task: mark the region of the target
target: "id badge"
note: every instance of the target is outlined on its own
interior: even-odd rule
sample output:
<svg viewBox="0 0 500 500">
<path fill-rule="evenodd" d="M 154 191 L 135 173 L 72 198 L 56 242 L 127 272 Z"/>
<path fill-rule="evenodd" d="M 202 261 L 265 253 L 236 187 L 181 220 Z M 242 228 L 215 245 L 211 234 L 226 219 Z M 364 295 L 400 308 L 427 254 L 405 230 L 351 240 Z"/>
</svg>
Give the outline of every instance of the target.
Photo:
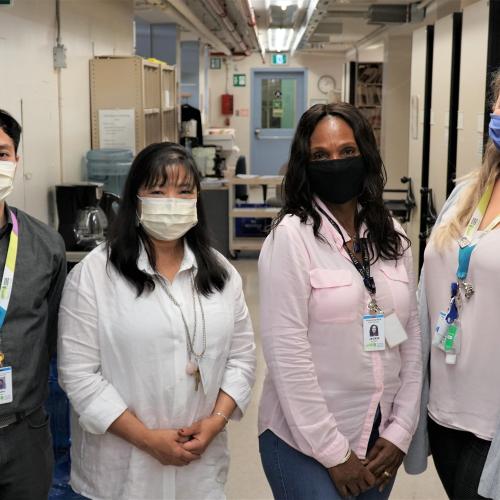
<svg viewBox="0 0 500 500">
<path fill-rule="evenodd" d="M 379 351 L 385 349 L 384 314 L 376 314 L 374 315 L 363 315 L 363 325 L 364 351 Z"/>
<path fill-rule="evenodd" d="M 0 405 L 3 404 L 11 403 L 13 400 L 12 372 L 12 367 L 2 367 L 0 370 Z"/>
<path fill-rule="evenodd" d="M 441 311 L 438 320 L 434 329 L 434 333 L 432 343 L 433 346 L 440 348 L 442 347 L 443 341 L 446 335 L 449 324 L 446 321 L 447 312 Z"/>
<path fill-rule="evenodd" d="M 407 340 L 408 338 L 407 334 L 398 317 L 395 312 L 386 317 L 384 322 L 385 338 L 389 348 L 393 348 Z"/>
</svg>

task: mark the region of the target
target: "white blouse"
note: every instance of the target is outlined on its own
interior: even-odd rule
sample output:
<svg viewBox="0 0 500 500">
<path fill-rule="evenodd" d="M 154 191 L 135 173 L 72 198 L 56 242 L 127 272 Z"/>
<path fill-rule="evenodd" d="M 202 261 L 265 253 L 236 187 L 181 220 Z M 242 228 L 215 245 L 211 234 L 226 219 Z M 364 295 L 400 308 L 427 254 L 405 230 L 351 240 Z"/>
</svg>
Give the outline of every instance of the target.
<svg viewBox="0 0 500 500">
<path fill-rule="evenodd" d="M 498 428 L 500 415 L 500 392 L 498 388 L 500 369 L 498 358 L 500 351 L 500 337 L 498 329 L 498 298 L 500 294 L 500 263 L 498 256 L 500 245 L 500 230 L 496 229 L 486 234 L 479 240 L 471 258 L 467 281 L 473 285 L 475 292 L 469 300 L 465 300 L 459 316 L 459 335 L 461 347 L 455 365 L 446 365 L 444 352 L 435 347 L 431 347 L 430 364 L 431 383 L 428 409 L 431 418 L 439 424 L 449 428 L 471 432 L 481 439 L 492 440 Z M 446 311 L 450 300 L 450 284 L 456 281 L 456 272 L 458 264 L 458 244 L 454 243 L 440 252 L 431 240 L 425 251 L 425 264 L 423 271 L 425 278 L 425 295 L 429 312 L 429 329 L 432 335 L 441 311 Z"/>
<path fill-rule="evenodd" d="M 59 375 L 61 385 L 68 395 L 74 410 L 72 421 L 72 461 L 71 484 L 75 491 L 93 499 L 220 499 L 225 498 L 223 489 L 229 465 L 226 431 L 221 432 L 208 447 L 201 459 L 183 467 L 165 466 L 146 453 L 106 430 L 128 408 L 150 429 L 177 429 L 211 415 L 220 389 L 232 397 L 238 405 L 232 418 L 240 419 L 248 404 L 255 375 L 255 348 L 251 321 L 242 290 L 241 277 L 223 257 L 219 256 L 230 276 L 223 291 L 201 298 L 206 322 L 206 352 L 200 363 L 202 383 L 196 392 L 194 378 L 186 374 L 187 354 L 185 327 L 179 310 L 160 286 L 138 297 L 135 288 L 121 276 L 107 260 L 105 248 L 99 247 L 88 255 L 69 275 L 64 289 L 59 316 Z M 185 254 L 179 271 L 172 284 L 166 284 L 182 309 L 192 336 L 194 320 L 191 281 L 191 270 L 196 274 L 197 266 L 194 254 L 185 243 Z M 195 351 L 202 351 L 201 314 L 198 306 Z M 137 263 L 139 268 L 154 273 L 143 250 Z"/>
<path fill-rule="evenodd" d="M 311 223 L 301 223 L 297 216 L 286 216 L 264 243 L 259 262 L 262 343 L 268 371 L 264 384 L 259 414 L 259 434 L 269 429 L 292 447 L 315 459 L 328 468 L 338 465 L 350 447 L 360 459 L 365 457 L 378 405 L 381 410 L 380 435 L 406 453 L 417 425 L 422 380 L 421 346 L 411 252 L 408 248 L 401 259 L 394 261 L 378 259 L 370 268 L 377 287 L 376 300 L 388 317 L 394 311 L 406 331 L 409 339 L 394 348 L 371 352 L 364 352 L 362 318 L 366 313 L 370 297 L 343 246 L 342 238 L 322 214 L 320 231 L 325 240 L 315 238 Z M 315 200 L 327 213 L 328 209 L 321 201 Z M 345 241 L 350 237 L 343 231 Z M 395 222 L 398 231 L 403 229 Z"/>
</svg>

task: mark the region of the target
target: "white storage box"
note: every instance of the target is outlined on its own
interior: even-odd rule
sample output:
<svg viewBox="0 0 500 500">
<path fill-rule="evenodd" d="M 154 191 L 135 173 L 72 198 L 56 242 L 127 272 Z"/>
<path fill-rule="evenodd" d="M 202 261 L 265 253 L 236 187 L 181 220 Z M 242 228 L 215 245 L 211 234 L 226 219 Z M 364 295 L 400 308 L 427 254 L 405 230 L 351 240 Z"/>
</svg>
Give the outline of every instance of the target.
<svg viewBox="0 0 500 500">
<path fill-rule="evenodd" d="M 208 134 L 203 136 L 203 141 L 204 145 L 209 145 L 220 146 L 224 152 L 231 152 L 235 143 L 235 133 L 234 129 L 209 129 Z"/>
</svg>

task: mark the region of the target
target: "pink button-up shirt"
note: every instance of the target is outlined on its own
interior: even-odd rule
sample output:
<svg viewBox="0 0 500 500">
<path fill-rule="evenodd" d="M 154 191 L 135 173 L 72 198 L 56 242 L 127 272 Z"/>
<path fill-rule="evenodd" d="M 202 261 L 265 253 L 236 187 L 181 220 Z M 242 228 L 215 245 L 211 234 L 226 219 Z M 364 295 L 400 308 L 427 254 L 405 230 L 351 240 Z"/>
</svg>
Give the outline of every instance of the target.
<svg viewBox="0 0 500 500">
<path fill-rule="evenodd" d="M 467 281 L 473 285 L 475 292 L 469 300 L 466 299 L 460 314 L 460 341 L 461 347 L 455 365 L 446 365 L 444 352 L 435 347 L 431 347 L 430 367 L 431 381 L 428 410 L 432 419 L 443 426 L 470 432 L 483 439 L 492 440 L 498 428 L 498 420 L 500 416 L 500 392 L 497 387 L 500 376 L 499 354 L 500 350 L 500 334 L 498 324 L 498 299 L 500 295 L 500 262 L 498 257 L 500 246 L 500 229 L 496 229 L 485 235 L 479 240 L 471 257 Z M 432 335 L 439 316 L 439 312 L 447 309 L 450 298 L 450 284 L 455 281 L 458 262 L 458 244 L 454 242 L 448 247 L 439 252 L 432 242 L 426 247 L 424 272 L 425 276 L 425 292 L 429 314 L 430 331 Z"/>
<path fill-rule="evenodd" d="M 422 377 L 420 331 L 418 321 L 411 252 L 407 250 L 401 260 L 395 261 L 379 260 L 370 267 L 377 289 L 376 299 L 386 315 L 395 312 L 406 331 L 409 340 L 394 348 L 376 352 L 365 352 L 363 348 L 362 317 L 366 313 L 370 298 L 357 271 L 342 246 L 342 238 L 323 215 L 321 232 L 327 242 L 315 238 L 311 223 L 302 224 L 297 216 L 287 216 L 265 241 L 259 260 L 261 331 L 264 354 L 268 368 L 259 411 L 259 434 L 269 429 L 291 446 L 328 467 L 334 466 L 341 462 L 350 447 L 360 459 L 365 457 L 378 405 L 381 409 L 380 435 L 406 452 L 417 425 Z M 350 237 L 344 232 L 346 242 Z"/>
</svg>

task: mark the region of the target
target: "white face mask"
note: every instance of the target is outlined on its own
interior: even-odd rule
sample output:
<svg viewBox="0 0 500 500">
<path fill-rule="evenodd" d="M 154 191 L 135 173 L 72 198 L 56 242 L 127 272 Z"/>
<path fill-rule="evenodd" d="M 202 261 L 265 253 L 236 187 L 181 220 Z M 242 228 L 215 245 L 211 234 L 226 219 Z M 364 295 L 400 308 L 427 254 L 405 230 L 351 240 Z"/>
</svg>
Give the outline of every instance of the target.
<svg viewBox="0 0 500 500">
<path fill-rule="evenodd" d="M 9 161 L 0 161 L 0 201 L 3 201 L 13 190 L 13 181 L 16 168 L 16 163 Z"/>
<path fill-rule="evenodd" d="M 182 237 L 193 227 L 197 224 L 198 220 L 197 218 L 196 199 L 139 197 L 142 203 L 142 209 L 140 217 L 140 221 L 145 231 L 152 237 L 159 240 L 168 241 L 176 240 Z"/>
</svg>

